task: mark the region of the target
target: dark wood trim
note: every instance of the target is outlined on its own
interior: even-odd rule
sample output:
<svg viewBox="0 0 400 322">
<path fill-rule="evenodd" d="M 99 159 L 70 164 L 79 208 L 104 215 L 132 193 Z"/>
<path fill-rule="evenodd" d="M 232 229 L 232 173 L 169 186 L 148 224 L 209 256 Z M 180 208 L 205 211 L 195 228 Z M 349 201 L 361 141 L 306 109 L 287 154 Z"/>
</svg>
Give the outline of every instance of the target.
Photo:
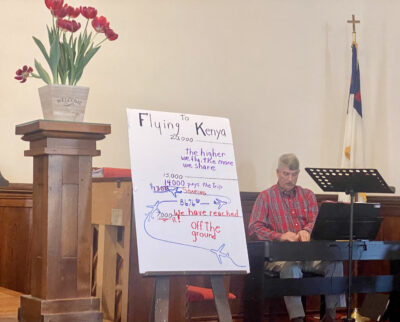
<svg viewBox="0 0 400 322">
<path fill-rule="evenodd" d="M 380 203 L 382 207 L 391 207 L 400 208 L 400 196 L 384 195 L 367 195 L 367 202 L 375 203 Z M 259 193 L 260 192 L 248 192 L 244 191 L 240 193 L 242 203 L 254 203 Z M 325 201 L 338 201 L 338 194 L 316 194 L 316 196 L 318 203 Z M 400 216 L 400 211 L 398 215 Z M 396 216 L 397 214 L 392 214 Z"/>
<path fill-rule="evenodd" d="M 131 178 L 127 177 L 114 177 L 110 178 L 92 178 L 92 182 L 117 182 L 115 183 L 122 182 L 128 182 L 132 180 Z"/>
<path fill-rule="evenodd" d="M 42 131 L 50 131 L 73 132 L 101 134 L 111 134 L 111 125 L 109 124 L 87 123 L 62 121 L 42 120 L 35 120 L 35 121 L 24 123 L 16 126 L 15 134 L 19 135 L 28 133 L 31 134 L 35 132 Z"/>
</svg>

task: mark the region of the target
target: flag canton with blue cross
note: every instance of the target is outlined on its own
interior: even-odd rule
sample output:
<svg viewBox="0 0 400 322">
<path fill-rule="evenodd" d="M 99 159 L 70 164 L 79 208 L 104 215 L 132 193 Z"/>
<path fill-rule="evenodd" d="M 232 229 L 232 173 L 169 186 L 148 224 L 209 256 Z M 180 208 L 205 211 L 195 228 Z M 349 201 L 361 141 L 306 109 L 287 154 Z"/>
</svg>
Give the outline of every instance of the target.
<svg viewBox="0 0 400 322">
<path fill-rule="evenodd" d="M 361 100 L 360 83 L 360 73 L 357 56 L 357 49 L 355 44 L 353 44 L 352 47 L 352 73 L 350 89 L 350 95 L 353 94 L 354 96 L 353 106 L 359 115 L 362 117 L 362 104 Z"/>
</svg>

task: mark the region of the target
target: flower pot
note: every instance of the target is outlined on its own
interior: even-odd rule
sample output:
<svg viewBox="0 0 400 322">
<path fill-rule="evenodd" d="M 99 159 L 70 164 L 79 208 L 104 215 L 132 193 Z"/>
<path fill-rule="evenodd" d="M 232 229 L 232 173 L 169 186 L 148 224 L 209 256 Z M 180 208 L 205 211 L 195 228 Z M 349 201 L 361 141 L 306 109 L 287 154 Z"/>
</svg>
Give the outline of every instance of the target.
<svg viewBox="0 0 400 322">
<path fill-rule="evenodd" d="M 39 93 L 44 119 L 49 120 L 57 120 L 79 122 L 83 121 L 85 109 L 89 91 L 88 87 L 51 84 L 39 88 Z"/>
</svg>

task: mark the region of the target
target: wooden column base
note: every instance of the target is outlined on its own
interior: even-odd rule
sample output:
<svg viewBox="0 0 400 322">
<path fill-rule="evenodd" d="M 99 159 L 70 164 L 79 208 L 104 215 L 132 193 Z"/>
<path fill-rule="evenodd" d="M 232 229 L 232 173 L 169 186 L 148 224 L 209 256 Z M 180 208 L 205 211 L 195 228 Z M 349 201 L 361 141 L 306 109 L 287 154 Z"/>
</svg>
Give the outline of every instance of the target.
<svg viewBox="0 0 400 322">
<path fill-rule="evenodd" d="M 31 295 L 23 295 L 21 298 L 21 305 L 18 311 L 18 320 L 21 322 L 96 322 L 103 322 L 103 315 L 100 309 L 100 303 L 99 299 L 94 297 L 65 299 L 46 300 L 30 296 Z"/>
</svg>

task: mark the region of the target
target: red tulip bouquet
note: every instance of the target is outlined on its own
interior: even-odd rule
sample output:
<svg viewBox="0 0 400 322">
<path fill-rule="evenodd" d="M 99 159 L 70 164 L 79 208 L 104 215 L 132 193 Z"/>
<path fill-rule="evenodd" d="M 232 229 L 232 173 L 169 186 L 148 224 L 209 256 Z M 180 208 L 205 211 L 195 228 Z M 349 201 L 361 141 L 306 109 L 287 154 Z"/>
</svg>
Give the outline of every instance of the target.
<svg viewBox="0 0 400 322">
<path fill-rule="evenodd" d="M 47 26 L 49 45 L 49 50 L 48 52 L 41 41 L 35 37 L 32 37 L 45 58 L 51 72 L 51 76 L 39 62 L 35 59 L 36 74 L 31 67 L 25 66 L 17 70 L 15 78 L 22 83 L 26 81 L 28 77 L 40 78 L 47 84 L 61 84 L 76 85 L 80 79 L 84 69 L 88 63 L 100 48 L 102 43 L 107 40 L 113 41 L 117 39 L 118 35 L 109 27 L 109 23 L 104 16 L 98 16 L 96 8 L 90 7 L 74 7 L 64 4 L 64 0 L 45 0 L 45 4 L 50 11 L 52 18 L 52 27 Z M 81 29 L 81 23 L 75 20 L 80 16 L 85 17 L 85 27 Z M 105 36 L 95 44 L 96 37 L 102 33 Z M 90 22 L 94 30 L 88 32 L 88 26 Z"/>
</svg>

